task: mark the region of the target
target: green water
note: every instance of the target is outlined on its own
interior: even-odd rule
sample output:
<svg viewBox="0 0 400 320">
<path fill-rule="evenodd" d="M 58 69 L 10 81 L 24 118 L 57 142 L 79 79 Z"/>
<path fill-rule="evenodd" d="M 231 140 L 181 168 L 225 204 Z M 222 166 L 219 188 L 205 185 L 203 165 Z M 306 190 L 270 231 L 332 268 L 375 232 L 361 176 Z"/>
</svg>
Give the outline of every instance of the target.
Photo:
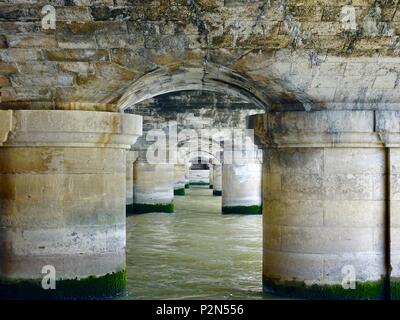
<svg viewBox="0 0 400 320">
<path fill-rule="evenodd" d="M 221 197 L 213 197 L 210 188 L 191 187 L 186 196 L 175 196 L 175 214 L 152 213 L 127 217 L 127 240 L 128 294 L 124 299 L 273 299 L 274 297 L 262 293 L 262 216 L 221 215 Z"/>
</svg>

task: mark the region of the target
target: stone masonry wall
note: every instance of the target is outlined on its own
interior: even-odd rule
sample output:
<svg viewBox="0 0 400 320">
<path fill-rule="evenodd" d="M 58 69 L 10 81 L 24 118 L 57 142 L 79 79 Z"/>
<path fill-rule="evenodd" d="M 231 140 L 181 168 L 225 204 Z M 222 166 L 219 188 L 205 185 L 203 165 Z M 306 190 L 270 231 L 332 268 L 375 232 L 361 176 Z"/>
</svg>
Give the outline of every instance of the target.
<svg viewBox="0 0 400 320">
<path fill-rule="evenodd" d="M 362 108 L 368 109 L 397 108 L 399 76 L 400 14 L 397 0 L 357 0 L 351 1 L 305 0 L 301 1 L 287 0 L 252 1 L 232 0 L 163 0 L 153 1 L 131 0 L 5 0 L 0 5 L 0 80 L 2 108 L 50 108 L 116 111 L 119 98 L 138 80 L 144 81 L 143 76 L 159 71 L 169 79 L 184 69 L 196 74 L 197 84 L 202 86 L 201 81 L 212 74 L 212 88 L 226 82 L 234 91 L 242 91 L 249 95 L 255 95 L 268 106 L 277 109 L 303 110 L 332 108 L 341 109 Z M 41 23 L 49 18 L 40 12 L 46 4 L 55 7 L 56 19 L 55 29 L 43 29 Z M 155 96 L 160 89 L 160 82 L 150 81 L 144 85 Z M 227 78 L 221 81 L 223 68 L 227 68 Z M 176 90 L 184 88 L 187 84 L 172 85 Z M 209 66 L 216 66 L 214 73 L 209 71 Z M 96 102 L 103 105 L 92 105 Z"/>
</svg>

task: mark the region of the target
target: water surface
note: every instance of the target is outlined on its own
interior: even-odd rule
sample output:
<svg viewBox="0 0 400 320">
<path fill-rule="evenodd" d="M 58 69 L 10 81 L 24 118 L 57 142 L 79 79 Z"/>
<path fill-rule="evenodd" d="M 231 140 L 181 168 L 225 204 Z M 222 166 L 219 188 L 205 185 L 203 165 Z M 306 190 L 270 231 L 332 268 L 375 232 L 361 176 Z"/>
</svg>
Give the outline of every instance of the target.
<svg viewBox="0 0 400 320">
<path fill-rule="evenodd" d="M 172 214 L 158 213 L 152 213 L 127 217 L 127 262 L 129 279 L 127 299 L 270 299 L 275 297 L 262 293 L 262 216 L 221 215 L 221 197 L 212 197 L 212 190 L 204 188 L 191 188 L 184 197 L 175 196 L 175 203 L 176 213 Z"/>
</svg>

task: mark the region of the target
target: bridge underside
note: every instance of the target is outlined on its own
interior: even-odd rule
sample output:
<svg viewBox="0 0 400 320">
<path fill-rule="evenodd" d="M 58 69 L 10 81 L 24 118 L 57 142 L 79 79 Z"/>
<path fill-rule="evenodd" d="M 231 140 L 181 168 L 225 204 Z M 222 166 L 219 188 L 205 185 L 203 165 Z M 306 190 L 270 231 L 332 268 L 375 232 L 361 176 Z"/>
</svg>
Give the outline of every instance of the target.
<svg viewBox="0 0 400 320">
<path fill-rule="evenodd" d="M 212 187 L 214 196 L 222 196 L 223 214 L 263 214 L 263 287 L 265 291 L 295 297 L 353 299 L 397 299 L 400 295 L 400 90 L 400 12 L 397 1 L 354 1 L 351 6 L 341 2 L 276 0 L 266 1 L 218 0 L 98 1 L 10 1 L 0 4 L 0 254 L 0 295 L 5 298 L 15 297 L 62 298 L 72 297 L 107 298 L 123 292 L 127 281 L 125 255 L 125 214 L 174 211 L 174 196 L 183 196 L 190 184 Z M 244 163 L 227 162 L 226 146 L 232 143 L 233 129 L 243 134 L 246 128 L 254 130 L 255 135 L 251 140 L 257 147 L 256 157 L 245 157 Z M 159 149 L 166 159 L 149 162 L 150 135 L 172 137 L 174 130 L 187 132 L 177 137 L 177 156 L 171 155 L 171 145 Z M 56 269 L 57 290 L 43 290 L 43 271 Z M 217 130 L 217 136 L 203 138 L 200 130 Z M 192 150 L 199 142 L 207 146 L 207 151 Z M 229 137 L 224 145 L 216 137 Z"/>
</svg>

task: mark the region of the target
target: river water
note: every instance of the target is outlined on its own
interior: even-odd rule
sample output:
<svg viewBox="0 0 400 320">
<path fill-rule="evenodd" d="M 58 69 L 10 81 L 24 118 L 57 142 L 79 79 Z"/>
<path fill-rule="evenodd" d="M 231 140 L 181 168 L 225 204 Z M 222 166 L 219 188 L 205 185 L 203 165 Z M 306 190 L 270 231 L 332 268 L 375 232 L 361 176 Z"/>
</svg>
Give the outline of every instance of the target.
<svg viewBox="0 0 400 320">
<path fill-rule="evenodd" d="M 180 196 L 175 196 L 175 205 L 176 213 L 172 214 L 158 213 L 152 213 L 127 217 L 127 244 L 128 294 L 124 299 L 273 299 L 273 296 L 262 293 L 262 216 L 221 215 L 221 197 L 212 197 L 212 190 L 204 188 L 191 188 L 184 197 Z"/>
</svg>

